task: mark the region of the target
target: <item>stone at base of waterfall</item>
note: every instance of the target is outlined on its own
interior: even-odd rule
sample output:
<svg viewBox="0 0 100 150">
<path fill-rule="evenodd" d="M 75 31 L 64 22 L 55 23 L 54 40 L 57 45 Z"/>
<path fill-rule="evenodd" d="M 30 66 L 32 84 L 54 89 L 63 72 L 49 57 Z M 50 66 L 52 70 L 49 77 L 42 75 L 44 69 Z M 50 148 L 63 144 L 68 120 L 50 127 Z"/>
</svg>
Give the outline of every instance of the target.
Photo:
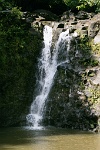
<svg viewBox="0 0 100 150">
<path fill-rule="evenodd" d="M 95 79 L 94 81 L 93 79 L 93 84 L 100 84 L 100 71 L 98 71 L 97 75 Z"/>
<path fill-rule="evenodd" d="M 100 30 L 96 36 L 95 36 L 94 40 L 94 44 L 100 44 Z"/>
</svg>

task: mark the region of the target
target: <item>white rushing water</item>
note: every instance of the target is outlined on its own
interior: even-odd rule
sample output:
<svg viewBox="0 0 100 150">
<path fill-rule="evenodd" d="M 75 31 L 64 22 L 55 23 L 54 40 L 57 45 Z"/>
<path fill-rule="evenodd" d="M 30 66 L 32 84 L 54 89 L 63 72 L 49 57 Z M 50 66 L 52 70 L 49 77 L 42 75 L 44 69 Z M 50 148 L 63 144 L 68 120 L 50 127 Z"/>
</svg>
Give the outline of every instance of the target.
<svg viewBox="0 0 100 150">
<path fill-rule="evenodd" d="M 29 124 L 35 129 L 39 129 L 41 128 L 40 124 L 43 118 L 43 111 L 45 103 L 47 99 L 53 83 L 56 71 L 57 71 L 57 66 L 58 66 L 69 61 L 67 59 L 67 54 L 70 49 L 70 41 L 71 37 L 69 35 L 69 30 L 66 31 L 61 33 L 59 36 L 58 40 L 55 45 L 51 53 L 52 40 L 52 36 L 53 36 L 52 32 L 52 28 L 46 25 L 44 29 L 43 36 L 44 34 L 44 48 L 42 50 L 41 58 L 39 59 L 39 63 L 38 67 L 40 75 L 39 82 L 39 86 L 41 86 L 41 90 L 33 101 L 32 105 L 31 103 L 30 113 L 26 117 Z M 66 51 L 66 58 L 64 60 L 60 60 L 60 62 L 58 62 L 58 55 L 60 54 L 60 50 L 64 49 L 67 44 Z"/>
</svg>

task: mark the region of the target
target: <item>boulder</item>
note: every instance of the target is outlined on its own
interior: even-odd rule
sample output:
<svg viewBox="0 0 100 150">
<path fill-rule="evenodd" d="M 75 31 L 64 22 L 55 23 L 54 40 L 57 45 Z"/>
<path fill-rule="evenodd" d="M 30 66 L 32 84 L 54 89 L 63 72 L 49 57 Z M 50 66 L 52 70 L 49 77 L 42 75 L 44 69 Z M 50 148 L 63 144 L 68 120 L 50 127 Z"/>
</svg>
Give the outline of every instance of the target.
<svg viewBox="0 0 100 150">
<path fill-rule="evenodd" d="M 100 44 L 100 29 L 99 31 L 95 37 L 94 38 L 94 44 Z"/>
<path fill-rule="evenodd" d="M 88 35 L 90 38 L 94 38 L 96 36 L 100 29 L 100 20 L 95 20 L 97 21 L 90 22 L 90 26 L 88 28 Z"/>
</svg>

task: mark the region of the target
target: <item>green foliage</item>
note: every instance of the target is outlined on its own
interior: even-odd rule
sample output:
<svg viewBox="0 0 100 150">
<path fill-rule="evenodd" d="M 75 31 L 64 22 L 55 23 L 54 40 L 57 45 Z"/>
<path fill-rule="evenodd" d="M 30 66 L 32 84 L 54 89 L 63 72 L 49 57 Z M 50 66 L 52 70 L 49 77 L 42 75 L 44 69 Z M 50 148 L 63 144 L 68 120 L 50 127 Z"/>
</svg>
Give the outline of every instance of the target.
<svg viewBox="0 0 100 150">
<path fill-rule="evenodd" d="M 99 85 L 95 85 L 93 88 L 89 88 L 89 90 L 91 94 L 90 98 L 89 96 L 89 101 L 90 101 L 94 104 L 95 103 L 99 103 L 100 101 L 100 86 Z"/>
<path fill-rule="evenodd" d="M 71 9 L 76 8 L 79 10 L 85 10 L 83 9 L 88 10 L 89 6 L 90 8 L 95 7 L 95 11 L 98 11 L 99 13 L 100 9 L 100 1 L 98 0 L 63 0 L 65 4 L 71 8 Z"/>
<path fill-rule="evenodd" d="M 88 37 L 84 37 L 84 36 L 80 38 L 78 42 L 78 48 L 83 57 L 80 59 L 79 60 L 79 64 L 83 65 L 84 67 L 88 67 L 89 66 L 94 67 L 99 65 L 99 61 L 92 57 L 91 53 L 92 51 L 90 43 Z"/>
<path fill-rule="evenodd" d="M 13 5 L 13 1 L 11 0 L 0 0 L 0 11 L 5 10 L 10 10 L 11 9 Z"/>
<path fill-rule="evenodd" d="M 72 8 L 77 8 L 75 7 L 79 4 L 79 0 L 63 0 L 66 5 Z"/>
<path fill-rule="evenodd" d="M 96 6 L 96 10 L 98 10 L 99 12 L 100 2 L 99 0 L 79 0 L 79 4 L 75 7 L 78 8 L 80 10 L 84 10 L 85 8 L 89 9 L 87 8 L 90 7 Z"/>
<path fill-rule="evenodd" d="M 24 14 L 20 11 L 21 10 L 16 7 L 13 7 L 11 11 L 11 13 L 12 15 L 17 17 L 19 20 L 23 15 Z"/>
<path fill-rule="evenodd" d="M 70 9 L 73 10 L 75 9 L 80 10 L 84 10 L 88 11 L 90 9 L 91 11 L 100 12 L 100 0 L 42 0 L 44 1 L 40 0 L 33 0 L 35 1 L 31 0 L 27 1 L 21 0 L 0 0 L 0 11 L 3 10 L 9 10 L 13 7 L 15 6 L 13 5 L 19 6 L 27 10 L 28 9 L 33 10 L 35 6 L 35 10 L 37 7 L 37 10 L 39 5 L 39 8 L 45 9 L 45 6 L 48 10 L 50 7 L 51 11 L 53 9 L 51 8 L 56 9 L 56 6 L 58 9 L 58 5 L 60 10 L 59 10 L 60 12 L 62 8 L 63 10 L 63 6 L 66 7 L 66 10 Z M 94 9 L 94 10 L 92 9 L 93 7 Z"/>
<path fill-rule="evenodd" d="M 0 13 L 0 80 L 0 121 L 0 125 L 7 126 L 9 125 L 18 123 L 23 112 L 24 114 L 25 112 L 26 106 L 30 104 L 33 96 L 33 89 L 35 82 L 35 64 L 37 56 L 39 52 L 40 47 L 39 47 L 41 43 L 37 36 L 34 36 L 31 34 L 29 32 L 30 25 L 25 22 L 25 21 L 20 18 L 22 14 L 19 9 L 15 8 L 13 8 L 11 12 L 5 13 Z"/>
</svg>

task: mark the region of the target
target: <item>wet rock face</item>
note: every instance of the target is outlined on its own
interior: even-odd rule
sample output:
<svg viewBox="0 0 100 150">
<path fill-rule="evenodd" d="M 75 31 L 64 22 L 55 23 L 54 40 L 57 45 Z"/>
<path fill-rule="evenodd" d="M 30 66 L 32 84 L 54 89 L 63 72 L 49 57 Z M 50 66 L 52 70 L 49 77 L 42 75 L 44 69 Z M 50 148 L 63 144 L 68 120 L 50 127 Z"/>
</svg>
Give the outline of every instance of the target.
<svg viewBox="0 0 100 150">
<path fill-rule="evenodd" d="M 89 37 L 94 38 L 96 36 L 100 29 L 100 21 L 96 20 L 95 22 L 92 22 L 90 26 L 88 32 L 89 30 L 88 34 L 89 32 Z"/>
<path fill-rule="evenodd" d="M 54 14 L 51 13 L 51 12 L 43 10 L 37 10 L 39 11 L 35 11 L 31 16 L 31 19 L 26 18 L 26 22 L 28 20 L 30 20 L 32 28 L 37 28 L 38 30 L 43 29 L 44 26 L 47 25 L 51 26 L 55 31 L 58 28 L 66 30 L 68 27 L 72 32 L 76 30 L 78 33 L 84 36 L 86 36 L 86 35 L 90 38 L 95 38 L 95 36 L 97 36 L 100 30 L 100 13 L 95 15 L 94 13 L 89 13 L 82 11 L 78 12 L 78 14 L 75 14 L 69 11 L 65 12 L 64 12 L 62 16 L 58 16 Z"/>
<path fill-rule="evenodd" d="M 99 120 L 100 116 L 100 45 L 94 45 L 96 44 L 100 44 L 99 38 L 100 34 L 100 14 L 87 13 L 82 11 L 77 14 L 75 14 L 69 11 L 70 12 L 64 12 L 62 16 L 58 17 L 53 20 L 44 16 L 43 17 L 41 12 L 37 19 L 35 17 L 30 26 L 34 29 L 38 30 L 42 32 L 44 26 L 47 25 L 51 26 L 53 29 L 53 43 L 57 40 L 60 33 L 67 30 L 69 27 L 70 35 L 73 35 L 73 39 L 71 42 L 70 50 L 68 55 L 69 63 L 65 63 L 64 65 L 58 66 L 57 70 L 58 69 L 53 86 L 50 93 L 47 101 L 46 102 L 46 110 L 44 113 L 44 118 L 43 123 L 46 125 L 52 125 L 60 127 L 65 127 L 82 129 L 86 130 L 90 129 L 92 130 L 97 127 L 99 130 L 100 122 Z M 59 59 L 65 55 L 65 53 L 63 50 L 62 55 L 60 53 Z"/>
<path fill-rule="evenodd" d="M 77 43 L 80 43 L 79 39 L 77 39 L 76 43 L 72 41 L 71 46 L 71 47 L 68 58 L 69 59 L 69 63 L 63 64 L 65 65 L 58 66 L 58 72 L 57 72 L 53 87 L 52 87 L 48 100 L 46 104 L 46 109 L 44 123 L 46 125 L 53 125 L 59 127 L 77 128 L 85 130 L 92 129 L 96 128 L 98 120 L 99 115 L 99 110 L 97 106 L 100 104 L 94 105 L 95 103 L 90 101 L 94 100 L 94 98 L 93 93 L 90 92 L 90 90 L 95 90 L 95 85 L 91 83 L 89 83 L 93 81 L 96 82 L 98 78 L 98 74 L 96 68 L 91 69 L 88 65 L 86 66 L 82 63 L 86 63 L 86 60 L 90 59 L 91 56 L 89 50 L 88 51 L 86 56 L 86 52 L 81 49 L 79 52 L 80 47 L 78 47 Z M 81 62 L 83 58 L 84 56 L 85 61 Z M 89 67 L 88 71 L 87 67 Z M 63 53 L 62 56 L 63 58 Z"/>
<path fill-rule="evenodd" d="M 48 25 L 52 27 L 53 29 L 53 43 L 57 40 L 60 33 L 67 30 L 69 27 L 70 35 L 73 35 L 73 39 L 71 43 L 70 51 L 68 55 L 69 63 L 65 63 L 64 65 L 58 66 L 57 70 L 58 69 L 55 80 L 47 101 L 46 104 L 46 110 L 44 114 L 44 118 L 43 123 L 46 125 L 52 125 L 60 127 L 65 127 L 82 129 L 86 130 L 90 129 L 92 130 L 100 125 L 99 120 L 98 122 L 100 115 L 100 79 L 99 81 L 100 73 L 100 46 L 96 51 L 92 49 L 92 48 L 89 43 L 91 41 L 96 43 L 91 43 L 93 44 L 98 43 L 100 28 L 100 14 L 94 15 L 96 14 L 88 13 L 82 11 L 75 15 L 71 12 L 65 12 L 61 17 L 61 19 L 54 21 L 47 21 L 47 18 L 43 20 L 39 20 L 38 25 L 39 23 L 39 28 L 44 27 L 42 26 Z M 65 52 L 63 51 L 58 58 L 61 59 L 61 57 L 64 58 Z M 37 21 L 35 20 L 32 24 L 32 28 L 34 28 L 34 26 Z"/>
<path fill-rule="evenodd" d="M 100 30 L 95 37 L 94 40 L 95 45 L 96 44 L 100 44 Z"/>
</svg>

